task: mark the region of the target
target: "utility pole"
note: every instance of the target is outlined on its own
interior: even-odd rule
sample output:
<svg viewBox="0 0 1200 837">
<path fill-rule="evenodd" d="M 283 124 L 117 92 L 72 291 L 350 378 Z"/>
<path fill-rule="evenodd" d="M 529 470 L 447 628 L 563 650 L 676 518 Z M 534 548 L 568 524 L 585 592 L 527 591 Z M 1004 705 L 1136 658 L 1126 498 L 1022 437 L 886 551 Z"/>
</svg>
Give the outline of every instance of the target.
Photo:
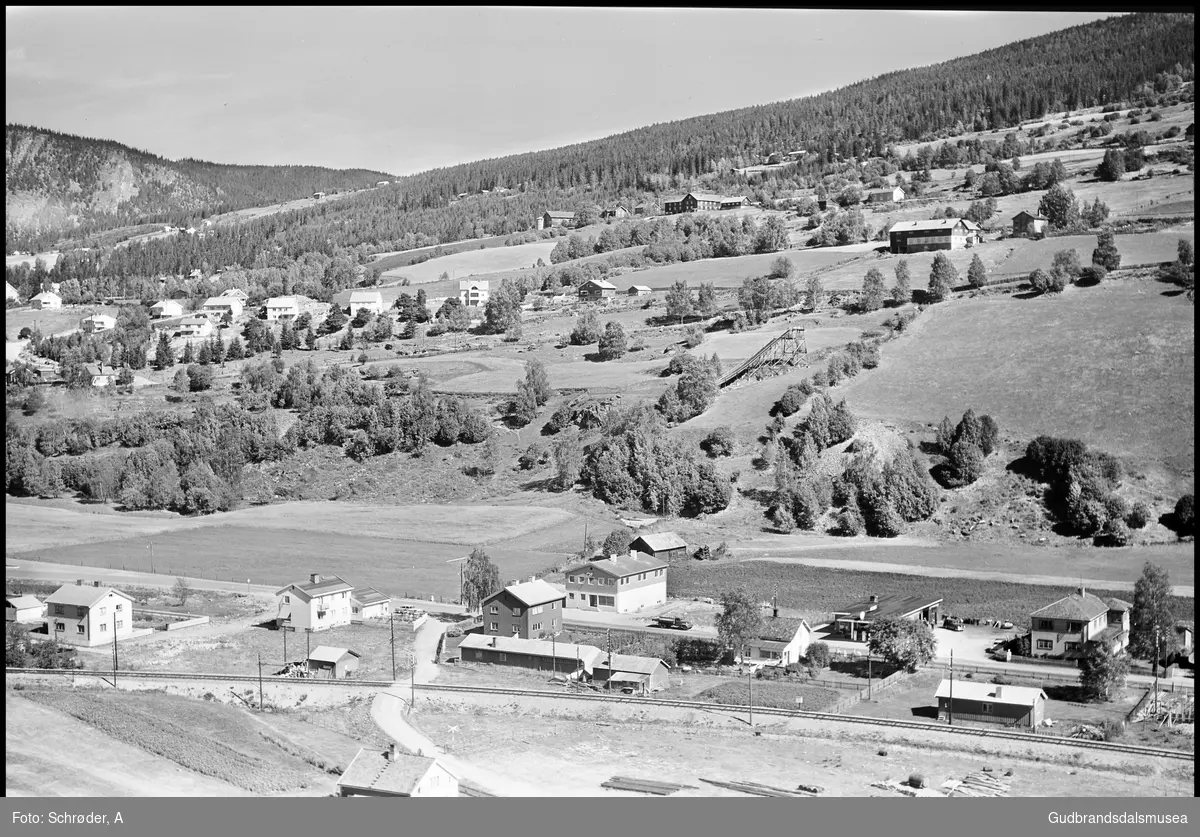
<svg viewBox="0 0 1200 837">
<path fill-rule="evenodd" d="M 311 651 L 311 628 L 306 628 L 306 657 L 305 661 L 306 665 L 306 670 L 311 671 L 310 665 Z"/>
<path fill-rule="evenodd" d="M 869 650 L 867 655 L 868 669 L 868 701 L 872 700 L 872 659 Z"/>
<path fill-rule="evenodd" d="M 258 655 L 258 673 L 259 695 L 260 700 L 259 707 L 261 713 L 264 707 L 263 694 L 262 665 L 261 654 L 260 652 Z"/>
<path fill-rule="evenodd" d="M 590 556 L 587 555 L 588 527 L 587 521 L 585 521 L 585 530 L 583 544 L 583 548 L 582 552 L 584 560 L 587 560 Z"/>
<path fill-rule="evenodd" d="M 1157 717 L 1159 708 L 1158 704 L 1159 684 L 1159 673 L 1160 651 L 1159 644 L 1160 628 L 1156 623 L 1155 632 L 1155 658 L 1153 662 L 1154 668 L 1154 712 Z"/>
<path fill-rule="evenodd" d="M 116 629 L 117 625 L 116 613 L 114 611 L 113 618 L 113 682 L 114 688 L 116 687 L 117 677 L 117 673 L 119 666 L 118 650 Z"/>
<path fill-rule="evenodd" d="M 949 725 L 953 725 L 953 650 L 950 651 L 950 678 L 949 693 L 948 716 L 948 721 Z"/>
<path fill-rule="evenodd" d="M 286 626 L 282 628 L 283 640 L 284 661 L 285 667 L 289 662 L 287 651 L 287 638 L 288 630 Z"/>
<path fill-rule="evenodd" d="M 151 539 L 149 543 L 150 555 L 150 571 L 152 575 L 154 572 L 154 549 L 153 540 Z"/>
<path fill-rule="evenodd" d="M 753 718 L 753 689 L 752 687 L 754 676 L 753 670 L 748 674 L 749 700 L 749 724 L 752 729 L 754 725 Z"/>
<path fill-rule="evenodd" d="M 409 656 L 411 656 L 410 679 L 410 711 L 415 705 L 415 669 L 416 661 L 415 652 Z"/>
<path fill-rule="evenodd" d="M 393 683 L 396 679 L 395 639 L 394 630 L 394 611 L 392 611 L 389 618 L 391 633 L 391 638 L 390 642 L 391 650 L 392 676 Z"/>
</svg>

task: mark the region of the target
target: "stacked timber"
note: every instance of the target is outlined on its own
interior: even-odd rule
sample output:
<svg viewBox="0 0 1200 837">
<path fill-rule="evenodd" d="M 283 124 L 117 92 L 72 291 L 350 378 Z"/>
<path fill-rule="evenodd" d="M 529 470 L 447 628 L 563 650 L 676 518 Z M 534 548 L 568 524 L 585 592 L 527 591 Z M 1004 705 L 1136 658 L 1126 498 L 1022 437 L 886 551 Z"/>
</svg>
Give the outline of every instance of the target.
<svg viewBox="0 0 1200 837">
<path fill-rule="evenodd" d="M 811 798 L 816 793 L 799 788 L 795 790 L 772 786 L 754 782 L 740 781 L 721 781 L 701 778 L 700 781 L 716 786 L 752 795 L 779 798 Z"/>
<path fill-rule="evenodd" d="M 602 783 L 601 787 L 610 789 L 637 792 L 663 796 L 669 795 L 683 789 L 699 789 L 694 786 L 627 777 L 614 776 L 607 782 Z"/>
<path fill-rule="evenodd" d="M 986 773 L 978 772 L 969 775 L 951 789 L 948 796 L 955 797 L 1008 797 L 1011 787 L 1010 783 L 1002 781 Z"/>
</svg>

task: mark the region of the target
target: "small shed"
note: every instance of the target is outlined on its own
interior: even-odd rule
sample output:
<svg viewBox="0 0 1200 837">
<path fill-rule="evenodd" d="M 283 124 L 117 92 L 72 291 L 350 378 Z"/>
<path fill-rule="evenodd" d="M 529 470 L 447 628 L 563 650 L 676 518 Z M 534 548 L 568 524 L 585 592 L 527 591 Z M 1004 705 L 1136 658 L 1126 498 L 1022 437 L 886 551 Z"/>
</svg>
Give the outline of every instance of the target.
<svg viewBox="0 0 1200 837">
<path fill-rule="evenodd" d="M 389 614 L 391 600 L 389 596 L 372 587 L 359 587 L 354 590 L 351 596 L 352 621 L 360 621 L 368 619 L 386 618 Z"/>
<path fill-rule="evenodd" d="M 1044 236 L 1049 219 L 1041 214 L 1033 214 L 1023 210 L 1015 215 L 1012 220 L 1013 235 L 1035 238 L 1040 238 Z"/>
<path fill-rule="evenodd" d="M 621 654 L 604 655 L 595 661 L 593 672 L 593 679 L 597 684 L 604 683 L 606 688 L 613 689 L 633 688 L 643 694 L 667 689 L 670 666 L 662 659 Z"/>
<path fill-rule="evenodd" d="M 638 552 L 650 555 L 661 560 L 667 561 L 678 558 L 686 558 L 687 545 L 685 541 L 674 532 L 662 532 L 664 533 L 648 534 L 635 538 L 630 545 L 631 552 Z"/>
<path fill-rule="evenodd" d="M 938 717 L 941 721 L 961 721 L 975 723 L 990 723 L 1036 729 L 1044 720 L 1046 695 L 1042 689 L 966 681 L 943 679 L 937 691 Z"/>
<path fill-rule="evenodd" d="M 19 623 L 41 623 L 45 610 L 45 604 L 32 594 L 6 594 L 6 622 Z"/>
<path fill-rule="evenodd" d="M 354 673 L 358 667 L 361 654 L 353 649 L 324 646 L 319 646 L 311 652 L 308 658 L 309 669 L 316 677 L 326 677 L 330 679 L 343 679 Z"/>
<path fill-rule="evenodd" d="M 650 287 L 642 285 L 632 285 L 627 292 L 630 297 L 641 297 L 648 296 L 652 293 L 652 289 Z"/>
</svg>

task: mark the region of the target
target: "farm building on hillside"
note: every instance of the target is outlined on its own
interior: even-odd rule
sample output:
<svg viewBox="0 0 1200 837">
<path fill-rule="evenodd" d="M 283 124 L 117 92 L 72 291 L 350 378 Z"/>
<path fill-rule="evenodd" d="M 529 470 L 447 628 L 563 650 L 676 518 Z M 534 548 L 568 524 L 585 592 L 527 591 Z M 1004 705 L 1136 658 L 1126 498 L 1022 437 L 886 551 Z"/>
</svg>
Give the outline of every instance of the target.
<svg viewBox="0 0 1200 837">
<path fill-rule="evenodd" d="M 566 578 L 566 604 L 567 608 L 622 613 L 629 613 L 666 602 L 666 580 L 668 567 L 665 562 L 649 555 L 632 552 L 628 555 L 606 557 L 598 556 L 588 561 L 570 565 L 563 571 Z"/>
<path fill-rule="evenodd" d="M 85 366 L 85 371 L 89 378 L 93 387 L 102 387 L 111 385 L 116 383 L 120 371 L 110 366 L 102 364 L 89 364 Z"/>
<path fill-rule="evenodd" d="M 232 320 L 241 315 L 243 308 L 242 302 L 236 297 L 209 297 L 201 307 L 201 313 L 205 314 L 212 318 L 223 318 L 227 313 Z"/>
<path fill-rule="evenodd" d="M 47 633 L 57 640 L 74 645 L 91 646 L 109 643 L 133 633 L 133 601 L 131 597 L 113 588 L 99 586 L 99 581 L 90 587 L 78 582 L 74 585 L 63 585 L 46 599 L 46 617 Z"/>
<path fill-rule="evenodd" d="M 323 677 L 329 679 L 343 679 L 352 675 L 357 669 L 362 655 L 353 649 L 324 646 L 318 646 L 309 653 L 307 660 L 309 671 L 317 677 Z"/>
<path fill-rule="evenodd" d="M 943 599 L 924 596 L 898 597 L 882 597 L 870 595 L 868 601 L 856 603 L 834 612 L 834 633 L 850 641 L 867 642 L 872 623 L 890 619 L 900 619 L 926 622 L 932 625 L 938 624 Z"/>
<path fill-rule="evenodd" d="M 640 536 L 634 539 L 630 545 L 631 552 L 643 553 L 665 561 L 687 558 L 687 543 L 674 532 L 664 532 Z"/>
<path fill-rule="evenodd" d="M 806 655 L 807 651 L 813 640 L 813 630 L 805 620 L 774 616 L 764 620 L 757 637 L 746 643 L 746 662 L 765 661 L 784 666 L 797 662 Z"/>
<path fill-rule="evenodd" d="M 337 796 L 342 797 L 456 797 L 460 794 L 458 778 L 433 758 L 399 752 L 393 742 L 385 751 L 361 748 L 337 781 Z"/>
<path fill-rule="evenodd" d="M 734 209 L 749 206 L 750 202 L 748 198 L 744 196 L 734 196 L 732 197 L 725 197 L 721 198 L 721 203 L 720 208 L 724 210 Z"/>
<path fill-rule="evenodd" d="M 292 584 L 276 592 L 278 599 L 276 622 L 277 628 L 297 631 L 310 630 L 317 631 L 350 624 L 352 614 L 350 598 L 354 588 L 339 577 L 333 576 L 326 578 L 313 572 L 308 583 Z"/>
<path fill-rule="evenodd" d="M 1131 604 L 1119 599 L 1103 599 L 1082 588 L 1030 614 L 1031 625 L 1030 648 L 1032 655 L 1042 657 L 1074 658 L 1081 657 L 1090 643 L 1103 643 L 1116 652 L 1128 647 Z"/>
<path fill-rule="evenodd" d="M 6 593 L 6 622 L 20 623 L 42 622 L 47 606 L 35 596 L 28 594 L 16 594 Z"/>
<path fill-rule="evenodd" d="M 661 207 L 656 201 L 646 201 L 635 205 L 633 211 L 635 215 L 647 216 L 658 215 L 661 211 Z"/>
<path fill-rule="evenodd" d="M 265 316 L 267 321 L 289 321 L 298 317 L 300 310 L 296 298 L 291 296 L 277 297 L 268 299 L 265 305 Z"/>
<path fill-rule="evenodd" d="M 676 214 L 702 210 L 720 210 L 722 206 L 723 196 L 700 192 L 690 192 L 685 194 L 668 196 L 663 198 L 663 209 L 666 214 Z"/>
<path fill-rule="evenodd" d="M 630 287 L 627 293 L 630 297 L 641 297 L 648 296 L 652 293 L 652 289 L 650 287 L 641 285 L 635 285 Z"/>
<path fill-rule="evenodd" d="M 618 204 L 614 206 L 607 207 L 601 211 L 600 215 L 601 219 L 620 219 L 629 217 L 631 213 L 625 206 Z"/>
<path fill-rule="evenodd" d="M 56 293 L 49 291 L 45 291 L 36 295 L 30 299 L 30 307 L 37 310 L 44 310 L 61 309 L 63 303 L 61 297 Z"/>
<path fill-rule="evenodd" d="M 158 319 L 180 317 L 184 314 L 182 306 L 178 301 L 172 300 L 161 300 L 150 307 L 150 313 L 152 317 Z"/>
<path fill-rule="evenodd" d="M 459 284 L 459 300 L 464 307 L 485 307 L 490 295 L 490 286 L 488 281 L 481 281 L 461 280 Z"/>
<path fill-rule="evenodd" d="M 970 220 L 959 218 L 946 218 L 926 221 L 901 221 L 894 224 L 889 230 L 890 252 L 894 254 L 906 254 L 937 250 L 950 250 L 961 249 L 979 242 L 979 226 Z"/>
<path fill-rule="evenodd" d="M 591 279 L 583 283 L 579 288 L 579 297 L 581 301 L 588 301 L 592 302 L 614 297 L 616 294 L 616 290 L 615 286 L 604 280 Z"/>
<path fill-rule="evenodd" d="M 643 695 L 668 688 L 669 665 L 661 659 L 621 654 L 605 654 L 594 663 L 593 678 L 596 683 L 603 683 L 608 689 L 620 689 L 631 688 Z"/>
<path fill-rule="evenodd" d="M 110 331 L 116 327 L 116 319 L 110 315 L 102 314 L 93 314 L 82 319 L 80 323 L 81 330 L 86 333 L 98 333 Z"/>
<path fill-rule="evenodd" d="M 1049 220 L 1046 216 L 1040 214 L 1033 214 L 1023 210 L 1015 215 L 1012 220 L 1012 236 L 1035 238 L 1040 238 L 1044 237 Z"/>
<path fill-rule="evenodd" d="M 868 203 L 895 203 L 902 202 L 906 196 L 904 190 L 899 187 L 894 187 L 889 189 L 877 190 L 871 191 L 868 196 Z"/>
<path fill-rule="evenodd" d="M 499 664 L 526 668 L 574 677 L 592 677 L 596 661 L 604 654 L 598 647 L 557 642 L 549 640 L 525 639 L 514 636 L 489 636 L 481 634 L 468 634 L 459 646 L 460 658 L 463 662 Z"/>
<path fill-rule="evenodd" d="M 19 293 L 10 283 L 6 282 L 6 301 L 11 300 L 19 300 Z"/>
<path fill-rule="evenodd" d="M 566 595 L 545 581 L 536 578 L 524 583 L 514 583 L 484 599 L 481 606 L 485 634 L 519 637 L 525 639 L 535 638 L 544 633 L 553 634 L 561 630 Z"/>
<path fill-rule="evenodd" d="M 568 226 L 574 221 L 575 213 L 571 211 L 551 211 L 544 212 L 539 221 L 538 229 L 548 228 L 559 226 Z"/>
<path fill-rule="evenodd" d="M 182 319 L 179 324 L 177 332 L 180 336 L 189 337 L 199 337 L 201 338 L 211 336 L 213 329 L 211 321 L 206 316 L 190 316 Z"/>
<path fill-rule="evenodd" d="M 352 621 L 361 621 L 369 619 L 385 618 L 390 615 L 391 598 L 372 587 L 361 587 L 355 589 L 351 596 Z"/>
<path fill-rule="evenodd" d="M 385 310 L 381 292 L 377 291 L 358 290 L 351 292 L 347 312 L 353 315 L 363 308 L 374 314 L 381 314 Z"/>
<path fill-rule="evenodd" d="M 1036 729 L 1044 720 L 1046 695 L 1041 688 L 1018 687 L 970 681 L 943 679 L 936 693 L 938 705 L 938 720 L 943 721 L 962 721 L 976 723 L 991 723 Z"/>
</svg>

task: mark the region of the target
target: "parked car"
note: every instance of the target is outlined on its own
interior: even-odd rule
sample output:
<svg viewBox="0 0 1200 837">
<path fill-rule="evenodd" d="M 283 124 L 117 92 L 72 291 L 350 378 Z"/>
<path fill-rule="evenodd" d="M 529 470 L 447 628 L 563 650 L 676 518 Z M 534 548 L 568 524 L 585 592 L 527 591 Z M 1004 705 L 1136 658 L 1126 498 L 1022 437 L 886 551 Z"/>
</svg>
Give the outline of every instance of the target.
<svg viewBox="0 0 1200 837">
<path fill-rule="evenodd" d="M 943 622 L 943 628 L 953 631 L 959 632 L 964 631 L 964 627 L 962 619 L 950 616 L 952 617 L 946 617 Z"/>
</svg>

